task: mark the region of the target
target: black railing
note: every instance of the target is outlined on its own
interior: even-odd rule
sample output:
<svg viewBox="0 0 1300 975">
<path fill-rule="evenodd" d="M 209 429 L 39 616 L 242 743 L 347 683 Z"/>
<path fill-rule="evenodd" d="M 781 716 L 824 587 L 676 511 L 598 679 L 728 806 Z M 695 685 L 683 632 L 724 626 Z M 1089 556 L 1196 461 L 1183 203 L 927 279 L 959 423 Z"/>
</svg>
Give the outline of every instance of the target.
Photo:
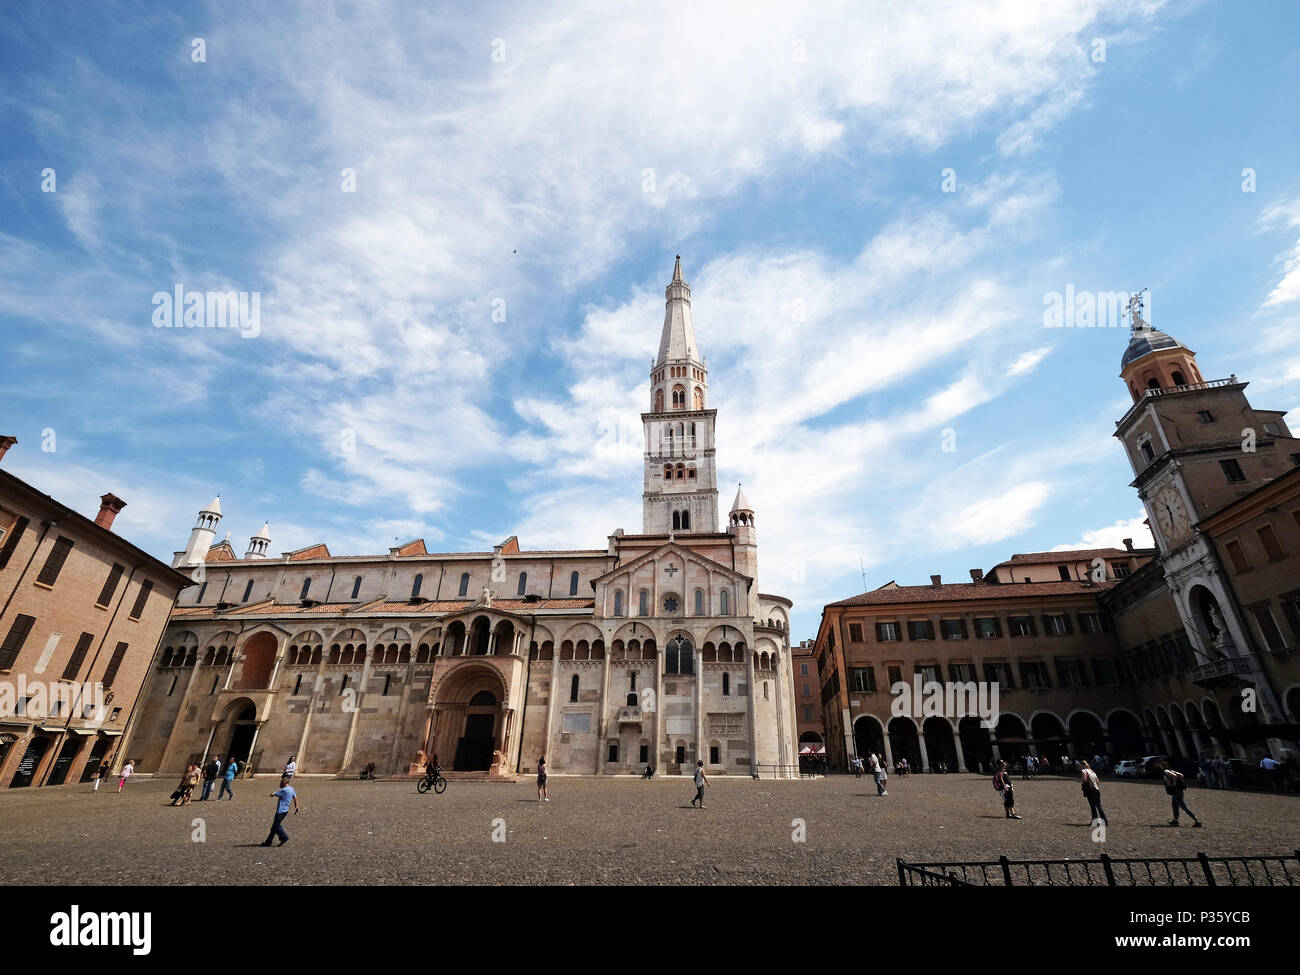
<svg viewBox="0 0 1300 975">
<path fill-rule="evenodd" d="M 801 772 L 800 765 L 784 764 L 758 764 L 753 767 L 752 776 L 756 778 L 766 777 L 789 777 L 796 774 L 805 775 L 812 774 L 807 772 Z"/>
<path fill-rule="evenodd" d="M 1300 886 L 1300 849 L 1289 855 L 1218 857 L 1200 853 L 1190 858 L 1113 858 L 1105 854 L 1094 860 L 1010 860 L 1004 856 L 995 861 L 976 862 L 910 863 L 897 859 L 900 886 L 1108 886 L 1112 887 L 1153 886 L 1181 887 L 1186 886 Z"/>
</svg>

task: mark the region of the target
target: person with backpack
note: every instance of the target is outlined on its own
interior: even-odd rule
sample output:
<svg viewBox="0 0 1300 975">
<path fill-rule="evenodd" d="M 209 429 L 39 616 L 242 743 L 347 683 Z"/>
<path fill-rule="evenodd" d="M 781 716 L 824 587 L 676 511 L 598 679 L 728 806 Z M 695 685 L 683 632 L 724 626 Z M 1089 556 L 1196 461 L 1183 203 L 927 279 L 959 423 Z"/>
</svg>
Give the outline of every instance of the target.
<svg viewBox="0 0 1300 975">
<path fill-rule="evenodd" d="M 1022 817 L 1016 813 L 1015 808 L 1013 784 L 1006 761 L 999 759 L 998 764 L 998 769 L 993 778 L 993 786 L 996 791 L 1002 794 L 1005 814 L 1006 818 L 1022 819 Z"/>
<path fill-rule="evenodd" d="M 1108 825 L 1107 817 L 1101 805 L 1101 793 L 1099 779 L 1087 761 L 1081 761 L 1081 786 L 1083 794 L 1089 804 L 1090 812 L 1090 824 L 1094 825 L 1099 821 Z"/>
<path fill-rule="evenodd" d="M 1160 764 L 1166 792 L 1171 796 L 1173 817 L 1169 825 L 1178 827 L 1180 809 L 1187 812 L 1194 822 L 1194 827 L 1202 827 L 1202 823 L 1185 803 L 1184 795 L 1186 786 L 1185 777 L 1180 773 L 1170 768 L 1163 760 Z"/>
</svg>

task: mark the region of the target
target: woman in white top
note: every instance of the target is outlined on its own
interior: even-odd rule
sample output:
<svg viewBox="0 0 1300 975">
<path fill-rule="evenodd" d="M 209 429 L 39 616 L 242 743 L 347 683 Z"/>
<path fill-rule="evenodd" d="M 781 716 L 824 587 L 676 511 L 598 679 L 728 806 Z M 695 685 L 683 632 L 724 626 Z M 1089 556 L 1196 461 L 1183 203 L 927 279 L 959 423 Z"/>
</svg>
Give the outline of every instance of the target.
<svg viewBox="0 0 1300 975">
<path fill-rule="evenodd" d="M 1099 822 L 1107 824 L 1107 818 L 1101 805 L 1101 795 L 1099 779 L 1087 761 L 1081 761 L 1081 786 L 1083 794 L 1089 803 L 1090 811 L 1090 823 L 1095 825 Z"/>
</svg>

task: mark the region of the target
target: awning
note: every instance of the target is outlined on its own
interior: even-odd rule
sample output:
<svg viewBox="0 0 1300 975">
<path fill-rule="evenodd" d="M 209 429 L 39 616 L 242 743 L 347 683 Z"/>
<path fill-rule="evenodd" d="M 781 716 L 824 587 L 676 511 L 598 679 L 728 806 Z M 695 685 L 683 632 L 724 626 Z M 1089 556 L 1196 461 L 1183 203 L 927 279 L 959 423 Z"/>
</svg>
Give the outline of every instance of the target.
<svg viewBox="0 0 1300 975">
<path fill-rule="evenodd" d="M 810 745 L 805 745 L 800 751 L 800 755 L 810 755 L 815 754 L 819 755 L 827 753 L 824 745 L 815 749 Z"/>
<path fill-rule="evenodd" d="M 68 728 L 69 731 L 75 734 L 83 736 L 90 736 L 96 734 L 97 729 L 78 728 Z"/>
<path fill-rule="evenodd" d="M 65 732 L 67 729 L 63 726 L 50 726 L 42 725 L 37 729 L 42 732 L 53 733 L 57 734 Z"/>
<path fill-rule="evenodd" d="M 112 737 L 120 736 L 124 733 L 120 730 L 108 730 L 100 729 L 98 733 L 105 736 Z"/>
</svg>

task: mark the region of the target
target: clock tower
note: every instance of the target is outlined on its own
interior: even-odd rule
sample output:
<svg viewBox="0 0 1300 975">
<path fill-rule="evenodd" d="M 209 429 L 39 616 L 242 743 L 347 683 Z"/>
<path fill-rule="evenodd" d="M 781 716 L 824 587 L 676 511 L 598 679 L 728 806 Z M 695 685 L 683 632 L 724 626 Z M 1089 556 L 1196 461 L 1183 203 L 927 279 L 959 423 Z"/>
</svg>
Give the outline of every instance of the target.
<svg viewBox="0 0 1300 975">
<path fill-rule="evenodd" d="M 1136 476 L 1132 483 L 1146 509 L 1167 584 L 1198 660 L 1191 676 L 1226 673 L 1257 689 L 1262 720 L 1279 722 L 1281 714 L 1211 538 L 1198 529 L 1199 522 L 1286 472 L 1293 465 L 1289 456 L 1300 449 L 1300 441 L 1290 436 L 1281 411 L 1255 410 L 1244 395 L 1247 384 L 1234 376 L 1205 381 L 1192 349 L 1143 320 L 1140 295 L 1130 299 L 1131 339 L 1121 361 L 1121 374 L 1134 403 L 1116 425 L 1115 435 L 1122 443 Z"/>
</svg>

